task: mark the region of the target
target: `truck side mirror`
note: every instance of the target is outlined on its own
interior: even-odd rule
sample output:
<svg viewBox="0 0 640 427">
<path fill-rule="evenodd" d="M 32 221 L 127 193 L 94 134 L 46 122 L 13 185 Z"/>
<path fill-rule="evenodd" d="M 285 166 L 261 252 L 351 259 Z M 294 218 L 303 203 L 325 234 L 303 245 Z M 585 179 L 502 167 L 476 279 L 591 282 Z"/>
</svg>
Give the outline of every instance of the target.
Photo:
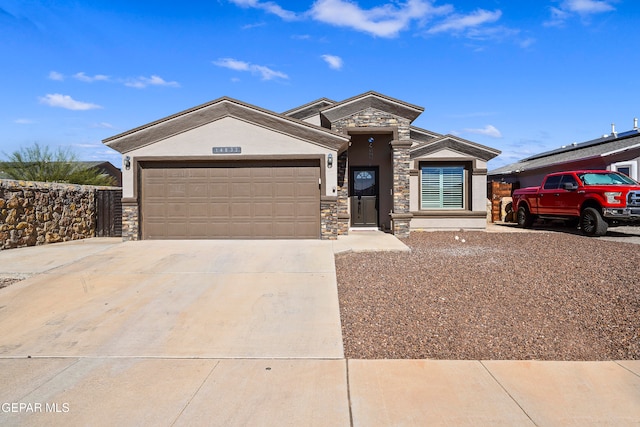
<svg viewBox="0 0 640 427">
<path fill-rule="evenodd" d="M 567 182 L 563 184 L 563 188 L 566 190 L 571 191 L 577 190 L 578 186 L 576 183 L 568 182 Z"/>
</svg>

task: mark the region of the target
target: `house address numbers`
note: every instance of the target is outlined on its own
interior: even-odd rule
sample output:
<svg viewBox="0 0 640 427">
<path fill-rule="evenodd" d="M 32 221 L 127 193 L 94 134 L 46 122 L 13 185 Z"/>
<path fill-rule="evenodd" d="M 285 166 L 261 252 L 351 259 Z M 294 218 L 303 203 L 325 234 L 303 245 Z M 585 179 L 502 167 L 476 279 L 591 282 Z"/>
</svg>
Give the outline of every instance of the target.
<svg viewBox="0 0 640 427">
<path fill-rule="evenodd" d="M 213 147 L 212 149 L 212 153 L 215 154 L 240 154 L 241 152 L 241 147 L 237 146 L 238 147 L 229 146 L 227 147 Z"/>
</svg>

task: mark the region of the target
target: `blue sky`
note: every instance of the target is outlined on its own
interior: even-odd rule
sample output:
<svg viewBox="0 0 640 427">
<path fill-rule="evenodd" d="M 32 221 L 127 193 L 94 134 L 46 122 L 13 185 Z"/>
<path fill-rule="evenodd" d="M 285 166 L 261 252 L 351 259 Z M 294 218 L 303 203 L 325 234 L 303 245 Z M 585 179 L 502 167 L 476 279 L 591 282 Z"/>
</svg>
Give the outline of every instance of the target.
<svg viewBox="0 0 640 427">
<path fill-rule="evenodd" d="M 449 133 L 502 150 L 503 154 L 489 163 L 491 169 L 539 152 L 611 133 L 611 122 L 619 131 L 630 130 L 640 111 L 636 97 L 640 64 L 638 20 L 640 9 L 633 0 L 450 0 L 365 0 L 268 1 L 264 0 L 154 1 L 116 0 L 69 1 L 0 0 L 0 75 L 3 82 L 0 98 L 0 155 L 37 142 L 51 147 L 70 146 L 85 160 L 108 160 L 120 167 L 120 155 L 102 145 L 102 139 L 226 95 L 279 113 L 322 97 L 338 101 L 371 90 L 426 108 L 414 125 L 440 133 Z"/>
</svg>

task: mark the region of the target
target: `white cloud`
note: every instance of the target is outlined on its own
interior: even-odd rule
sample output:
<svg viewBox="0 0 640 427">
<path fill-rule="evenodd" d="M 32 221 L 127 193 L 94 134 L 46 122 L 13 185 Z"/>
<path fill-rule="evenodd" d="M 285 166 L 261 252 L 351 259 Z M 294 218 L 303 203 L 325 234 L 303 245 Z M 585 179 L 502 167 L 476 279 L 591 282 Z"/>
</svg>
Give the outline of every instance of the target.
<svg viewBox="0 0 640 427">
<path fill-rule="evenodd" d="M 341 57 L 333 55 L 326 54 L 321 56 L 322 59 L 328 64 L 331 69 L 339 70 L 341 69 L 343 65 L 343 61 Z"/>
<path fill-rule="evenodd" d="M 60 73 L 55 71 L 51 71 L 48 76 L 48 77 L 50 80 L 59 81 L 63 81 L 64 79 L 64 75 Z"/>
<path fill-rule="evenodd" d="M 111 124 L 107 122 L 100 122 L 98 123 L 94 123 L 91 127 L 95 128 L 108 129 L 114 129 L 115 127 Z"/>
<path fill-rule="evenodd" d="M 531 46 L 536 43 L 536 39 L 534 38 L 529 37 L 529 38 L 524 39 L 519 42 L 520 47 L 525 48 L 527 48 Z"/>
<path fill-rule="evenodd" d="M 471 128 L 463 129 L 463 132 L 467 133 L 476 134 L 487 136 L 495 138 L 502 138 L 502 134 L 497 128 L 492 125 L 487 125 L 483 128 Z"/>
<path fill-rule="evenodd" d="M 97 81 L 108 81 L 110 80 L 109 76 L 104 75 L 100 75 L 100 74 L 92 76 L 88 76 L 83 72 L 78 72 L 80 73 L 76 73 L 73 77 L 78 80 L 84 82 L 91 83 Z"/>
<path fill-rule="evenodd" d="M 493 12 L 481 9 L 479 9 L 472 13 L 465 15 L 455 14 L 448 17 L 441 23 L 430 28 L 427 32 L 431 34 L 435 34 L 445 32 L 449 32 L 460 33 L 480 26 L 489 23 L 493 23 L 499 20 L 502 14 L 500 10 L 493 11 Z"/>
<path fill-rule="evenodd" d="M 563 2 L 563 8 L 567 9 L 567 10 L 581 14 L 588 14 L 606 12 L 616 10 L 610 3 L 610 1 L 590 0 L 567 0 Z"/>
<path fill-rule="evenodd" d="M 213 62 L 217 66 L 234 70 L 239 71 L 250 71 L 250 64 L 246 62 L 237 60 L 232 58 L 223 58 Z"/>
<path fill-rule="evenodd" d="M 229 0 L 233 3 L 241 7 L 250 8 L 255 8 L 263 10 L 267 12 L 275 15 L 285 20 L 289 21 L 296 20 L 297 16 L 295 12 L 289 11 L 284 9 L 280 6 L 274 2 L 270 1 L 248 0 Z"/>
<path fill-rule="evenodd" d="M 253 74 L 259 75 L 262 80 L 271 80 L 276 78 L 285 79 L 289 79 L 287 74 L 273 70 L 265 66 L 253 64 L 231 58 L 222 58 L 216 61 L 213 61 L 213 64 L 220 67 L 231 69 L 235 71 L 251 72 Z"/>
<path fill-rule="evenodd" d="M 571 17 L 576 14 L 585 19 L 594 14 L 614 11 L 613 0 L 563 0 L 558 7 L 550 7 L 551 18 L 543 24 L 546 26 L 561 26 Z"/>
<path fill-rule="evenodd" d="M 14 119 L 14 123 L 22 125 L 27 125 L 36 123 L 33 120 L 24 118 L 20 118 L 15 120 Z"/>
<path fill-rule="evenodd" d="M 156 75 L 152 75 L 151 77 L 145 77 L 129 78 L 124 82 L 125 86 L 136 88 L 145 88 L 149 86 L 157 86 L 176 87 L 180 87 L 179 83 L 175 81 L 166 81 L 162 78 Z"/>
<path fill-rule="evenodd" d="M 454 9 L 449 5 L 434 7 L 431 0 L 409 0 L 405 3 L 390 3 L 369 9 L 363 9 L 356 3 L 344 0 L 316 0 L 308 14 L 315 20 L 339 27 L 346 27 L 381 37 L 396 37 L 400 31 L 406 30 L 413 20 L 422 21 L 438 15 L 451 13 Z"/>
<path fill-rule="evenodd" d="M 240 7 L 262 9 L 281 16 L 285 19 L 310 19 L 330 25 L 360 31 L 378 37 L 392 38 L 407 30 L 415 23 L 423 27 L 427 21 L 443 18 L 426 31 L 427 34 L 451 33 L 478 40 L 515 40 L 520 31 L 502 26 L 491 26 L 503 17 L 501 9 L 492 11 L 479 9 L 467 14 L 456 13 L 453 5 L 434 6 L 435 0 L 390 0 L 379 6 L 364 9 L 356 0 L 315 0 L 310 9 L 303 13 L 288 12 L 284 14 L 275 12 L 283 10 L 272 1 L 248 0 L 229 0 Z M 534 39 L 528 39 L 520 43 L 516 41 L 521 47 L 528 47 Z M 570 0 L 574 2 L 599 2 L 596 0 Z"/>
<path fill-rule="evenodd" d="M 74 100 L 73 98 L 67 95 L 57 94 L 48 94 L 44 97 L 39 97 L 40 103 L 54 107 L 58 107 L 67 109 L 72 110 L 87 110 L 98 109 L 103 108 L 96 104 L 88 103 Z"/>
</svg>

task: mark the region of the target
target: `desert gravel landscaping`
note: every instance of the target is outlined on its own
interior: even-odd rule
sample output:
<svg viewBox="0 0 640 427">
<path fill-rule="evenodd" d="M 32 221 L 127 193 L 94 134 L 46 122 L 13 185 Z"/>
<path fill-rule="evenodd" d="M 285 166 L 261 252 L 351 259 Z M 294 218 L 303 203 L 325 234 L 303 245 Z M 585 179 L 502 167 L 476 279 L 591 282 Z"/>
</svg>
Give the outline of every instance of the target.
<svg viewBox="0 0 640 427">
<path fill-rule="evenodd" d="M 605 360 L 640 359 L 640 249 L 638 245 L 606 241 L 565 233 L 489 233 L 478 231 L 414 232 L 404 242 L 412 249 L 412 253 L 350 253 L 336 256 L 337 277 L 345 353 L 346 358 L 367 359 L 580 360 Z"/>
</svg>

